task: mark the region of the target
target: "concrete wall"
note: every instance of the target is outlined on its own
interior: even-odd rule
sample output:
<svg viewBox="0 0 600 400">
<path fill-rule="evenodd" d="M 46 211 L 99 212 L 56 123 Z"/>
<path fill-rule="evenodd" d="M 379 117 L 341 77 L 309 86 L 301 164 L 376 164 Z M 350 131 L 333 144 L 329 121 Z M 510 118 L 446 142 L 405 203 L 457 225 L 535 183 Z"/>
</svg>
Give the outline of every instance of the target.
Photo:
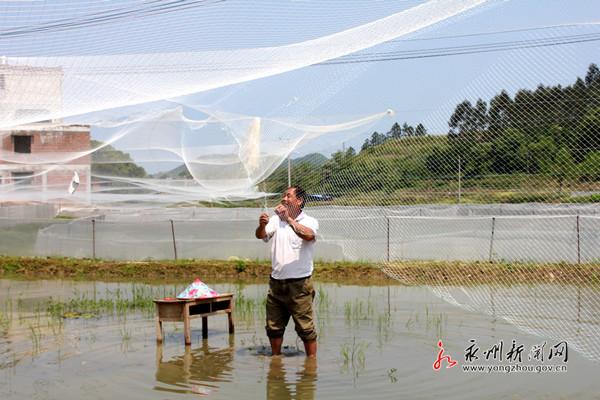
<svg viewBox="0 0 600 400">
<path fill-rule="evenodd" d="M 0 71 L 2 86 L 0 90 L 0 119 L 11 121 L 17 119 L 17 124 L 49 119 L 50 114 L 59 114 L 62 107 L 62 91 L 63 73 L 60 68 L 45 68 L 0 64 Z M 43 111 L 43 114 L 31 114 L 32 111 Z"/>
</svg>

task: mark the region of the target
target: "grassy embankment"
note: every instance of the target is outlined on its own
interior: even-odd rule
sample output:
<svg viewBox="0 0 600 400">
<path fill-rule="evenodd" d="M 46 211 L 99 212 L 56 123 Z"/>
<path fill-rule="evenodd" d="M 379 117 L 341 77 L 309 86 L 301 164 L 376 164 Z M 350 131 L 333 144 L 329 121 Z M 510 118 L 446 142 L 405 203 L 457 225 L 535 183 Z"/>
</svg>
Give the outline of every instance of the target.
<svg viewBox="0 0 600 400">
<path fill-rule="evenodd" d="M 437 148 L 447 146 L 447 138 L 443 136 L 427 136 L 389 140 L 369 150 L 358 153 L 350 163 L 354 168 L 350 167 L 338 177 L 338 180 L 354 182 L 350 187 L 343 188 L 339 193 L 327 190 L 327 185 L 320 181 L 323 174 L 320 167 L 307 165 L 292 167 L 294 183 L 299 184 L 312 193 L 324 191 L 333 196 L 333 201 L 315 202 L 309 205 L 324 206 L 328 205 L 343 206 L 376 206 L 438 204 L 456 204 L 458 200 L 458 164 L 444 176 L 427 172 L 426 159 Z M 576 178 L 565 178 L 561 184 L 557 177 L 542 173 L 517 172 L 502 174 L 487 173 L 483 175 L 474 176 L 463 170 L 461 176 L 461 204 L 512 204 L 536 202 L 543 203 L 600 203 L 599 183 L 582 181 Z M 282 164 L 266 181 L 267 190 L 279 192 L 287 185 L 287 164 Z M 205 207 L 264 207 L 264 198 L 219 204 L 201 203 Z M 274 207 L 279 201 L 279 197 L 268 198 L 268 208 Z M 449 163 L 454 161 L 442 160 Z M 366 168 L 365 175 L 361 175 Z"/>
<path fill-rule="evenodd" d="M 566 263 L 547 264 L 525 263 L 510 263 L 421 261 L 415 262 L 406 261 L 386 264 L 363 262 L 316 262 L 314 276 L 317 281 L 372 285 L 400 283 L 410 285 L 452 285 L 493 284 L 508 285 L 520 283 L 550 283 L 600 286 L 600 263 L 583 264 L 579 265 Z M 187 281 L 198 277 L 210 283 L 239 281 L 252 282 L 267 282 L 271 266 L 268 261 L 226 260 L 205 260 L 151 261 L 134 262 L 65 258 L 37 258 L 0 256 L 0 278 L 35 279 L 83 279 L 112 281 L 177 282 Z M 395 280 L 388 277 L 383 270 L 396 278 Z"/>
</svg>

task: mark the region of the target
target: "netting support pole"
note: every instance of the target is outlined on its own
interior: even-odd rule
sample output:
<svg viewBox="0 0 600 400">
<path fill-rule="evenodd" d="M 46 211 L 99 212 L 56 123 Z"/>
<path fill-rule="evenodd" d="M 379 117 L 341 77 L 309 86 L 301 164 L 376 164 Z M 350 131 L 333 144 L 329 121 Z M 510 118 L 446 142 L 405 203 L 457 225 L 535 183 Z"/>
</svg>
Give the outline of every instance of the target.
<svg viewBox="0 0 600 400">
<path fill-rule="evenodd" d="M 581 302 L 581 289 L 579 283 L 577 286 L 577 322 L 579 323 L 581 322 L 580 318 Z"/>
<path fill-rule="evenodd" d="M 174 254 L 174 258 L 176 261 L 178 257 L 177 254 L 177 250 L 175 237 L 174 226 L 174 221 L 171 219 L 170 221 L 172 237 L 173 246 Z"/>
<path fill-rule="evenodd" d="M 291 160 L 289 154 L 288 156 L 287 163 L 288 181 L 288 187 L 291 187 Z"/>
<path fill-rule="evenodd" d="M 580 217 L 578 214 L 576 217 L 576 221 L 577 239 L 577 262 L 579 265 L 581 261 L 580 246 Z"/>
<path fill-rule="evenodd" d="M 387 293 L 388 311 L 388 319 L 391 318 L 391 310 L 390 293 L 390 286 L 388 285 L 387 289 Z"/>
<path fill-rule="evenodd" d="M 92 258 L 95 259 L 96 259 L 96 234 L 95 223 L 95 219 L 93 219 L 91 220 L 92 224 Z"/>
<path fill-rule="evenodd" d="M 462 203 L 461 202 L 461 159 L 459 155 L 458 160 L 458 204 Z"/>
<path fill-rule="evenodd" d="M 495 234 L 495 217 L 492 217 L 492 221 L 491 236 L 490 241 L 489 258 L 489 262 L 493 261 L 492 260 L 493 254 L 494 232 Z"/>
<path fill-rule="evenodd" d="M 387 261 L 389 264 L 390 260 L 390 221 L 389 217 L 386 217 L 387 229 Z"/>
</svg>

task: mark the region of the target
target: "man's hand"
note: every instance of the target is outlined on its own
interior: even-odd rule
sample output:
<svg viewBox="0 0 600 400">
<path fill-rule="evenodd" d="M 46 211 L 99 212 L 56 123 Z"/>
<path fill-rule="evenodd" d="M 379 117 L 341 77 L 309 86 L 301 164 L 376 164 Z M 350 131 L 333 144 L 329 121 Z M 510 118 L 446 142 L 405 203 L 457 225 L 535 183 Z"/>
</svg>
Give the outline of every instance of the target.
<svg viewBox="0 0 600 400">
<path fill-rule="evenodd" d="M 263 227 L 267 225 L 269 221 L 269 215 L 266 213 L 262 213 L 259 218 L 259 225 Z"/>
<path fill-rule="evenodd" d="M 266 229 L 265 229 L 269 221 L 269 217 L 267 213 L 262 213 L 259 218 L 259 225 L 256 230 L 255 233 L 256 238 L 261 239 L 263 239 L 267 237 Z"/>
<path fill-rule="evenodd" d="M 285 221 L 287 222 L 289 217 L 288 210 L 286 206 L 282 204 L 281 204 L 277 206 L 274 211 L 279 216 L 280 220 Z"/>
</svg>

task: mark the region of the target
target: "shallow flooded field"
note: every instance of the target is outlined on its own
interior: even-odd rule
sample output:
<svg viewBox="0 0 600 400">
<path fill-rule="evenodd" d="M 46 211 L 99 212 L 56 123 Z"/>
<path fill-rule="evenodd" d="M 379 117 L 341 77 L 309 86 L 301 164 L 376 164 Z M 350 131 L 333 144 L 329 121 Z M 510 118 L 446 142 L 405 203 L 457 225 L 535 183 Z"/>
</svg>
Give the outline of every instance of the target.
<svg viewBox="0 0 600 400">
<path fill-rule="evenodd" d="M 568 342 L 571 338 L 534 336 L 500 318 L 462 309 L 442 300 L 428 287 L 385 286 L 367 287 L 316 283 L 317 295 L 315 302 L 319 335 L 318 360 L 307 360 L 291 324 L 286 332 L 283 357 L 271 357 L 264 329 L 264 302 L 267 285 L 214 284 L 214 290 L 235 293 L 235 335 L 227 335 L 227 317 L 220 315 L 209 317 L 208 340 L 201 340 L 201 320 L 192 321 L 192 346 L 184 347 L 183 324 L 165 323 L 165 343 L 156 345 L 154 298 L 176 295 L 185 285 L 153 285 L 126 283 L 0 280 L 0 399 L 179 399 L 201 397 L 219 399 L 306 399 L 473 398 L 597 398 L 600 388 L 597 371 L 598 362 L 583 351 L 568 346 L 568 355 L 559 352 L 561 340 Z M 438 357 L 440 339 L 443 343 L 444 355 L 458 363 L 451 369 L 443 359 L 437 372 L 432 366 Z M 531 350 L 545 342 L 545 355 L 553 354 L 553 359 L 531 359 Z M 560 372 L 526 372 L 527 367 L 560 366 Z M 596 331 L 598 318 L 587 320 L 582 334 Z M 503 345 L 503 360 L 486 351 L 498 344 Z M 484 365 L 491 370 L 484 372 L 465 372 L 468 365 Z M 465 358 L 471 344 L 480 349 L 469 362 Z M 523 351 L 506 356 L 513 345 Z"/>
</svg>

